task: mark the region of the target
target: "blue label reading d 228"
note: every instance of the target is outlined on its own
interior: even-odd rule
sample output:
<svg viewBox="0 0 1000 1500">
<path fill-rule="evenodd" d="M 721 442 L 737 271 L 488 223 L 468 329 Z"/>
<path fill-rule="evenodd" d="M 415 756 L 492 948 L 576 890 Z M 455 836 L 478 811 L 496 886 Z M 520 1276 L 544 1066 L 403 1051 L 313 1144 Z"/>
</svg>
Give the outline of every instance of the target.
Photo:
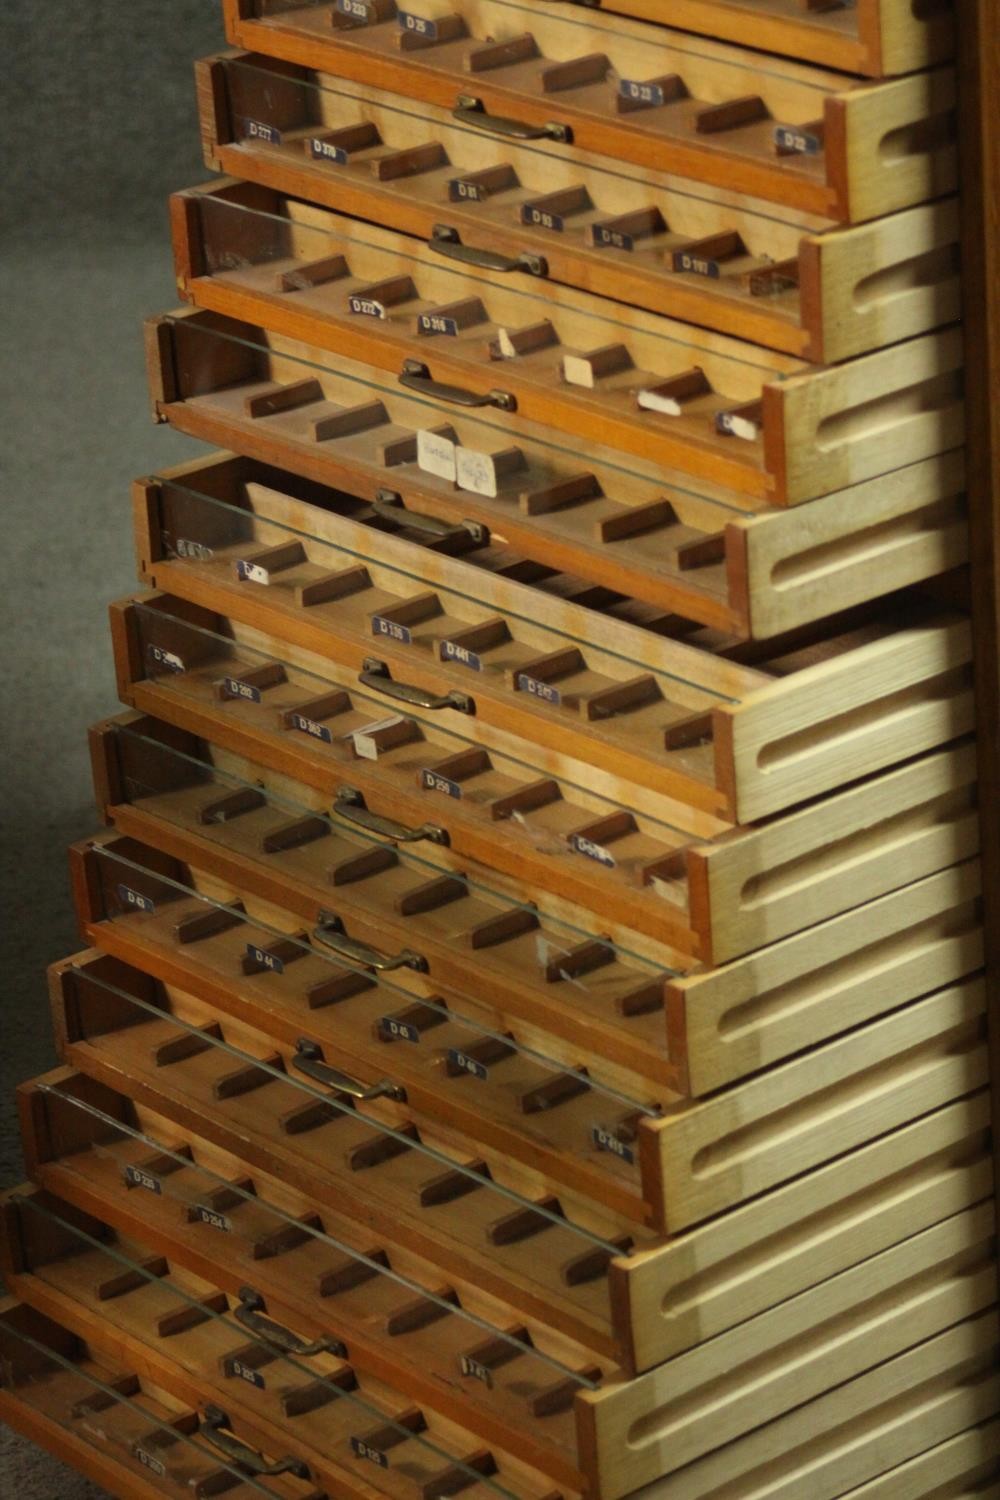
<svg viewBox="0 0 1000 1500">
<path fill-rule="evenodd" d="M 381 1468 L 389 1468 L 389 1461 L 387 1455 L 379 1449 L 373 1447 L 360 1438 L 351 1436 L 351 1448 L 356 1457 L 370 1462 Z"/>
<path fill-rule="evenodd" d="M 246 117 L 242 122 L 242 128 L 243 134 L 247 139 L 258 140 L 273 144 L 280 144 L 282 140 L 282 135 L 280 130 L 271 124 Z"/>
<path fill-rule="evenodd" d="M 295 730 L 308 735 L 325 743 L 332 743 L 333 737 L 331 730 L 321 723 L 297 712 L 293 712 L 290 717 L 291 727 Z"/>
<path fill-rule="evenodd" d="M 444 640 L 439 645 L 439 655 L 442 660 L 456 663 L 476 672 L 482 672 L 482 660 L 478 654 L 452 641 Z"/>
<path fill-rule="evenodd" d="M 482 1081 L 486 1081 L 489 1077 L 488 1068 L 458 1049 L 449 1049 L 447 1056 L 448 1062 L 450 1066 Z"/>
<path fill-rule="evenodd" d="M 117 888 L 118 897 L 124 906 L 150 913 L 155 911 L 155 903 L 153 899 L 137 891 L 133 888 L 125 884 L 119 884 Z"/>
<path fill-rule="evenodd" d="M 628 1164 L 634 1164 L 634 1151 L 611 1132 L 600 1126 L 593 1126 L 591 1132 L 591 1140 L 598 1150 L 610 1153 Z"/>
<path fill-rule="evenodd" d="M 561 693 L 555 686 L 537 679 L 526 673 L 518 673 L 517 678 L 517 688 L 551 705 L 560 705 L 562 701 Z"/>
<path fill-rule="evenodd" d="M 250 960 L 275 973 L 284 974 L 285 966 L 283 960 L 279 957 L 256 945 L 250 943 L 246 944 L 246 955 Z"/>
<path fill-rule="evenodd" d="M 424 789 L 436 791 L 457 799 L 463 798 L 461 784 L 424 767 L 421 771 L 421 784 Z"/>
<path fill-rule="evenodd" d="M 635 106 L 644 107 L 658 107 L 665 104 L 666 98 L 663 88 L 658 83 L 644 82 L 627 79 L 620 79 L 618 89 L 619 97 Z"/>
<path fill-rule="evenodd" d="M 774 140 L 776 148 L 781 152 L 810 155 L 817 154 L 822 148 L 822 141 L 818 135 L 792 127 L 778 125 L 774 131 Z"/>
</svg>

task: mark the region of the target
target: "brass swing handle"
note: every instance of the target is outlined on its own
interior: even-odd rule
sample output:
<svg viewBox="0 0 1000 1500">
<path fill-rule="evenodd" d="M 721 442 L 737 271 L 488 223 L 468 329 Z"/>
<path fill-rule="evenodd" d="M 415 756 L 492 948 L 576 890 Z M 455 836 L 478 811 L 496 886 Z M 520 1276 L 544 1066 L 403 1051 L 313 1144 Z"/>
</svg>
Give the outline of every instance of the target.
<svg viewBox="0 0 1000 1500">
<path fill-rule="evenodd" d="M 249 1286 L 243 1286 L 239 1292 L 239 1302 L 234 1311 L 235 1318 L 244 1327 L 271 1345 L 286 1353 L 309 1358 L 322 1354 L 330 1354 L 340 1358 L 347 1358 L 346 1346 L 330 1334 L 312 1341 L 306 1340 L 266 1315 L 266 1303 L 261 1294 Z"/>
<path fill-rule="evenodd" d="M 458 231 L 450 226 L 439 224 L 434 226 L 431 239 L 427 242 L 430 249 L 446 257 L 465 264 L 502 273 L 522 272 L 543 278 L 548 276 L 548 262 L 544 257 L 530 252 L 523 252 L 516 256 L 506 256 L 499 252 L 463 245 Z"/>
<path fill-rule="evenodd" d="M 320 913 L 319 924 L 313 931 L 314 941 L 344 957 L 371 969 L 382 972 L 404 967 L 427 973 L 428 967 L 427 960 L 413 950 L 403 949 L 395 955 L 387 955 L 359 940 L 351 938 L 345 931 L 341 919 L 334 914 Z"/>
<path fill-rule="evenodd" d="M 571 127 L 558 121 L 550 121 L 540 125 L 533 125 L 508 117 L 489 114 L 482 99 L 474 95 L 460 94 L 457 99 L 452 114 L 457 121 L 505 138 L 523 141 L 547 139 L 564 144 L 572 144 L 573 132 Z"/>
<path fill-rule="evenodd" d="M 418 827 L 411 827 L 376 813 L 368 809 L 363 793 L 356 788 L 344 787 L 339 790 L 332 811 L 347 821 L 386 838 L 396 843 L 418 842 L 425 840 L 445 846 L 449 843 L 448 832 L 441 826 L 428 822 Z"/>
<path fill-rule="evenodd" d="M 394 681 L 385 662 L 375 658 L 365 658 L 359 678 L 361 684 L 411 706 L 434 710 L 453 708 L 460 712 L 471 714 L 475 713 L 475 702 L 469 695 L 453 690 L 443 695 L 437 695 L 413 685 Z"/>
<path fill-rule="evenodd" d="M 370 505 L 378 518 L 426 535 L 434 540 L 463 542 L 467 544 L 470 540 L 478 546 L 489 545 L 490 535 L 488 527 L 472 520 L 464 520 L 458 523 L 451 523 L 404 507 L 401 494 L 386 487 L 378 490 Z"/>
<path fill-rule="evenodd" d="M 514 412 L 517 408 L 517 399 L 512 393 L 497 389 L 482 394 L 435 379 L 431 376 L 428 366 L 420 360 L 407 358 L 404 363 L 398 379 L 402 386 L 446 403 L 466 408 L 494 407 L 507 412 Z"/>
<path fill-rule="evenodd" d="M 325 1062 L 322 1046 L 307 1039 L 299 1039 L 292 1061 L 295 1067 L 315 1081 L 330 1087 L 334 1091 L 362 1101 L 367 1101 L 383 1097 L 405 1102 L 406 1090 L 389 1079 L 383 1079 L 371 1085 L 367 1085 Z"/>
<path fill-rule="evenodd" d="M 230 1424 L 227 1414 L 218 1406 L 210 1405 L 204 1408 L 200 1429 L 207 1441 L 247 1472 L 257 1476 L 275 1476 L 288 1473 L 305 1480 L 311 1479 L 310 1467 L 302 1460 L 289 1456 L 270 1464 L 256 1451 L 243 1443 L 228 1431 Z"/>
</svg>

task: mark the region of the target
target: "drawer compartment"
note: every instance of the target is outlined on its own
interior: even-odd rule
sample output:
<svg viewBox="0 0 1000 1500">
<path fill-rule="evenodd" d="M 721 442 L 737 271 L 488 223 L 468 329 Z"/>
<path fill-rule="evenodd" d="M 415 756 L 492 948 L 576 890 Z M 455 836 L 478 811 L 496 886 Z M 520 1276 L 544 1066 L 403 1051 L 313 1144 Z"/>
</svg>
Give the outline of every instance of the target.
<svg viewBox="0 0 1000 1500">
<path fill-rule="evenodd" d="M 541 139 L 556 152 L 571 145 L 729 191 L 735 190 L 842 221 L 862 221 L 945 193 L 956 185 L 954 71 L 947 67 L 877 85 L 853 84 L 842 76 L 773 57 L 763 69 L 759 54 L 597 13 L 567 15 L 561 6 L 546 10 L 514 0 L 457 0 L 449 7 L 415 0 L 411 11 L 359 23 L 338 13 L 330 0 L 289 8 L 257 0 L 225 0 L 229 44 L 363 84 L 373 77 L 395 94 L 455 111 L 457 118 L 487 134 Z"/>
<path fill-rule="evenodd" d="M 876 1262 L 839 1276 L 747 1323 L 729 1337 L 714 1340 L 630 1382 L 590 1365 L 583 1379 L 563 1378 L 563 1408 L 576 1420 L 567 1427 L 570 1452 L 577 1443 L 588 1492 L 616 1499 L 630 1478 L 656 1478 L 712 1452 L 725 1438 L 738 1437 L 795 1405 L 865 1370 L 872 1357 L 870 1327 L 879 1326 L 881 1357 L 890 1358 L 989 1306 L 992 1206 L 987 1203 L 963 1211 L 883 1253 Z M 87 1120 L 77 1119 L 76 1151 L 66 1172 L 56 1166 L 50 1175 L 74 1204 L 119 1227 L 143 1211 L 136 1203 L 129 1208 L 123 1177 L 146 1170 L 155 1136 L 130 1141 L 124 1125 L 105 1135 L 99 1155 L 80 1153 Z M 168 1151 L 156 1157 L 163 1180 L 149 1211 L 151 1230 L 140 1235 L 143 1244 L 190 1273 L 191 1235 L 182 1225 L 206 1194 L 186 1151 Z M 216 1232 L 201 1235 L 200 1273 L 212 1288 L 232 1286 L 234 1271 L 227 1249 L 240 1256 L 239 1230 L 225 1240 Z M 389 1335 L 395 1340 L 382 1379 L 411 1399 L 409 1364 L 420 1359 L 427 1335 L 399 1327 Z M 145 1304 L 153 1304 L 146 1316 L 161 1314 L 170 1281 L 161 1274 L 122 1291 L 109 1313 L 129 1325 Z M 672 1426 L 670 1449 L 653 1453 L 644 1442 L 627 1475 L 619 1468 L 623 1430 L 647 1429 L 657 1422 Z M 529 1369 L 507 1383 L 512 1361 L 495 1367 L 493 1428 L 533 1386 Z M 292 1275 L 294 1256 L 309 1258 L 293 1221 L 287 1236 L 294 1248 L 258 1256 L 255 1269 L 270 1285 L 287 1253 L 286 1277 Z M 558 1438 L 542 1402 L 520 1419 L 529 1434 L 526 1458 L 533 1462 L 536 1446 L 547 1435 L 554 1451 Z M 456 1325 L 466 1314 L 460 1309 L 437 1319 L 437 1360 L 462 1348 Z M 370 1281 L 356 1300 L 369 1309 L 369 1342 L 378 1343 L 383 1311 L 378 1288 Z M 240 1290 L 237 1323 L 254 1328 L 257 1299 Z M 365 1372 L 351 1353 L 354 1332 L 345 1321 L 338 1331 L 348 1341 L 333 1353 L 353 1360 L 364 1393 Z M 265 1316 L 281 1323 L 285 1305 L 264 1295 Z M 58 1259 L 35 1276 L 65 1286 Z M 461 1419 L 478 1431 L 472 1409 L 484 1399 L 478 1393 L 469 1398 Z M 76 1255 L 70 1264 L 76 1285 L 85 1280 Z M 304 1262 L 298 1267 L 301 1284 L 316 1281 Z M 557 1455 L 551 1450 L 543 1467 L 555 1468 Z M 455 1397 L 440 1395 L 434 1405 L 453 1404 Z M 259 1217 L 262 1205 L 251 1202 L 247 1212 Z M 292 1319 L 292 1329 L 317 1326 Z M 588 1455 L 600 1452 L 598 1466 Z"/>
<path fill-rule="evenodd" d="M 147 334 L 154 409 L 189 396 L 208 396 L 212 360 L 238 384 L 226 397 L 198 403 L 252 439 L 274 441 L 273 463 L 286 442 L 321 460 L 347 439 L 387 470 L 410 461 L 461 488 L 491 495 L 505 478 L 517 494 L 525 478 L 518 438 L 538 425 L 621 453 L 713 487 L 749 510 L 802 503 L 944 453 L 964 442 L 962 334 L 954 327 L 834 366 L 795 367 L 784 377 L 758 365 L 714 355 L 700 341 L 723 339 L 677 324 L 685 340 L 665 338 L 642 356 L 656 371 L 635 367 L 616 320 L 605 316 L 580 329 L 581 352 L 557 341 L 528 352 L 492 359 L 488 341 L 464 340 L 452 351 L 450 337 L 433 335 L 414 354 L 395 356 L 396 337 L 350 326 L 353 357 L 203 310 L 182 310 L 149 320 Z M 485 454 L 469 454 L 451 418 L 469 409 L 487 409 L 497 446 Z M 534 338 L 551 305 L 529 296 L 522 312 L 534 320 L 524 332 Z M 187 324 L 188 357 L 169 354 L 180 324 Z M 361 316 L 358 325 L 389 323 L 389 318 Z M 464 274 L 461 290 L 474 283 Z"/>
<path fill-rule="evenodd" d="M 629 1370 L 647 1370 L 902 1241 L 987 1196 L 992 1184 L 987 1090 L 981 1089 L 705 1225 L 663 1241 L 572 1193 L 559 1193 L 561 1215 L 553 1214 L 550 1188 L 503 1157 L 484 1158 L 452 1146 L 442 1174 L 441 1149 L 422 1147 L 367 1169 L 360 1197 L 353 1174 L 340 1172 L 321 1118 L 311 1131 L 284 1127 L 288 1118 L 306 1125 L 319 1093 L 305 1080 L 273 1072 L 274 1046 L 258 1032 L 225 1022 L 237 1041 L 219 1062 L 219 1046 L 193 1067 L 239 1073 L 235 1064 L 252 1062 L 259 1085 L 250 1109 L 230 1090 L 217 1099 L 210 1077 L 199 1078 L 188 1061 L 172 1074 L 144 1065 L 137 1083 L 114 1051 L 123 1027 L 133 1032 L 128 1041 L 198 1035 L 209 1010 L 178 990 L 173 1012 L 155 978 L 112 957 L 90 951 L 52 968 L 52 1009 L 63 1056 L 105 1087 L 177 1122 L 188 1145 L 201 1141 L 319 1203 L 322 1221 L 356 1250 L 367 1251 L 343 1226 L 343 1216 L 372 1231 L 483 1295 L 507 1303 L 516 1313 Z M 490 1225 L 529 1213 L 526 1239 L 490 1234 Z"/>
<path fill-rule="evenodd" d="M 983 983 L 966 979 L 737 1086 L 700 1101 L 685 1101 L 675 1092 L 591 1062 L 584 1048 L 549 1047 L 548 1034 L 521 1027 L 522 1046 L 541 1057 L 536 1068 L 510 1055 L 516 1033 L 493 1023 L 492 1036 L 447 1049 L 437 1064 L 462 1086 L 441 1090 L 455 1101 L 452 1112 L 437 1105 L 444 1123 L 464 1107 L 461 1128 L 482 1137 L 476 1111 L 493 1118 L 511 1153 L 566 1181 L 559 1151 L 642 1189 L 641 1201 L 610 1198 L 632 1217 L 674 1231 L 722 1211 L 907 1121 L 913 1116 L 981 1086 L 983 1079 Z M 82 934 L 110 951 L 174 979 L 267 1035 L 291 1073 L 334 1087 L 336 1068 L 315 1066 L 337 1047 L 339 997 L 376 973 L 383 953 L 347 936 L 330 916 L 308 935 L 285 909 L 260 902 L 243 886 L 181 864 L 157 874 L 163 855 L 113 835 L 74 852 L 75 886 L 87 890 L 79 911 Z M 245 999 L 245 973 L 260 968 L 273 980 L 267 958 L 277 944 L 291 974 L 281 985 L 259 984 L 267 997 L 277 989 L 285 1005 L 259 1008 Z M 460 989 L 432 997 L 464 1025 L 470 987 L 479 994 L 492 988 L 487 965 Z M 370 1086 L 354 1086 L 361 1097 L 407 1095 L 388 1058 L 373 1080 L 371 1060 L 363 1067 Z M 330 966 L 314 953 L 333 943 L 354 954 Z M 530 1110 L 536 1090 L 557 1094 L 549 1109 Z M 214 879 L 226 892 L 222 909 L 205 901 Z M 308 1010 L 335 1006 L 326 1025 Z M 582 1088 L 592 1067 L 595 1085 Z M 311 1034 L 298 1041 L 307 1020 Z"/>
<path fill-rule="evenodd" d="M 425 967 L 427 992 L 467 989 L 469 955 L 476 953 L 476 998 L 493 1007 L 481 1013 L 486 1027 L 524 1040 L 598 1082 L 615 1083 L 617 1066 L 634 1074 L 627 1088 L 638 1099 L 667 1088 L 701 1097 L 974 971 L 983 964 L 979 862 L 970 859 L 730 964 L 707 971 L 658 944 L 637 946 L 635 936 L 539 896 L 537 890 L 469 872 L 467 863 L 407 859 L 405 850 L 346 832 L 305 789 L 159 724 L 141 720 L 99 725 L 92 739 L 101 809 L 119 832 L 233 882 L 312 924 L 333 907 L 346 927 L 380 946 L 415 953 Z M 392 987 L 409 969 L 381 972 L 391 983 L 358 1001 L 365 1065 L 379 1068 L 386 1040 L 422 1041 L 419 1024 L 399 1032 L 379 1018 L 406 999 Z M 449 879 L 454 882 L 445 928 L 400 904 L 398 885 L 410 890 Z M 486 901 L 511 930 L 486 947 L 469 946 L 473 901 Z M 446 1051 L 446 1013 L 426 1019 L 431 1059 Z M 240 952 L 239 929 L 207 936 L 200 951 Z M 552 954 L 588 953 L 590 965 L 563 960 L 571 985 L 549 967 Z M 916 828 L 934 837 L 933 809 L 916 813 Z M 517 922 L 527 909 L 535 916 L 527 942 Z M 302 995 L 308 986 L 302 970 L 292 991 Z M 405 1064 L 418 1054 L 396 1047 Z M 337 1032 L 348 1012 L 337 1007 Z M 467 997 L 460 1014 L 473 1017 Z"/>
<path fill-rule="evenodd" d="M 438 255 L 515 279 L 544 277 L 812 360 L 833 363 L 954 321 L 959 316 L 957 199 L 947 197 L 845 229 L 810 214 L 728 194 L 708 195 L 666 172 L 607 162 L 591 153 L 485 136 L 432 106 L 417 106 L 382 91 L 251 56 L 228 54 L 198 64 L 203 138 L 207 164 L 253 183 L 417 236 Z M 400 175 L 378 165 L 386 158 L 412 166 Z M 564 207 L 559 213 L 543 208 L 555 195 Z M 416 140 L 423 149 L 408 158 Z"/>
<path fill-rule="evenodd" d="M 34 1307 L 7 1298 L 0 1302 L 0 1417 L 14 1429 L 123 1500 L 158 1500 L 169 1494 L 205 1497 L 224 1493 L 233 1500 L 267 1496 L 282 1500 L 327 1500 L 326 1491 L 317 1488 L 306 1467 L 289 1455 L 291 1474 L 282 1469 L 258 1481 L 217 1446 L 217 1430 L 190 1390 L 178 1395 L 185 1382 L 170 1379 L 171 1372 L 158 1369 L 153 1376 L 135 1373 L 142 1360 L 130 1365 L 122 1343 L 108 1337 L 100 1316 L 73 1319 L 85 1334 L 52 1320 Z M 259 1447 L 250 1454 L 265 1469 L 284 1463 L 281 1435 L 276 1433 L 277 1448 L 270 1458 Z M 367 1487 L 351 1486 L 347 1475 L 339 1475 L 339 1495 L 357 1500 L 372 1493 Z M 305 1479 L 294 1472 L 306 1468 Z"/>
<path fill-rule="evenodd" d="M 506 614 L 504 626 L 529 643 L 545 639 L 558 649 L 545 658 L 540 650 L 527 671 L 489 675 L 391 640 L 364 612 L 366 590 L 331 604 L 280 606 L 280 637 L 259 627 L 264 608 L 250 591 L 254 624 L 168 595 L 149 592 L 111 606 L 120 695 L 129 705 L 170 718 L 135 690 L 143 680 L 171 681 L 170 692 L 211 710 L 211 718 L 282 726 L 286 743 L 317 736 L 299 722 L 322 723 L 352 757 L 376 758 L 394 705 L 441 712 L 441 723 L 486 746 L 529 742 L 528 757 L 559 773 L 553 755 L 607 773 L 598 784 L 602 791 L 614 776 L 678 804 L 675 822 L 687 822 L 684 807 L 746 824 L 963 736 L 973 727 L 969 624 L 962 616 L 930 616 L 913 601 L 899 600 L 892 631 L 886 616 L 776 654 L 758 667 L 741 667 L 646 631 L 617 629 L 635 652 L 630 660 L 606 649 L 576 647 L 592 635 L 597 617 L 583 610 L 579 638 Z M 589 718 L 586 688 L 634 693 L 639 702 L 614 713 L 617 701 L 604 697 L 611 716 Z M 382 712 L 374 722 L 356 715 L 352 693 L 360 687 L 381 696 Z M 496 621 L 496 612 L 474 600 L 458 600 L 465 620 Z M 234 601 L 228 588 L 207 596 L 227 611 Z M 595 625 L 604 643 L 616 628 L 610 620 Z"/>
</svg>

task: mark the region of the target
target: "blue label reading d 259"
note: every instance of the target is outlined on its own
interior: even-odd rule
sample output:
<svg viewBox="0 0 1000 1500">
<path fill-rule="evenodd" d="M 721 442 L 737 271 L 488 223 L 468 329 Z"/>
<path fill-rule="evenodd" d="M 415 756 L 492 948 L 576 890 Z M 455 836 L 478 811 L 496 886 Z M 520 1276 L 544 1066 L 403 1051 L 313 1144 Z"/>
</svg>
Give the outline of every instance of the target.
<svg viewBox="0 0 1000 1500">
<path fill-rule="evenodd" d="M 420 773 L 422 789 L 436 791 L 457 799 L 462 799 L 462 789 L 460 784 L 427 768 L 423 768 Z"/>
<path fill-rule="evenodd" d="M 273 125 L 246 117 L 242 122 L 242 129 L 245 139 L 258 140 L 273 144 L 280 144 L 282 140 L 281 131 Z"/>
</svg>

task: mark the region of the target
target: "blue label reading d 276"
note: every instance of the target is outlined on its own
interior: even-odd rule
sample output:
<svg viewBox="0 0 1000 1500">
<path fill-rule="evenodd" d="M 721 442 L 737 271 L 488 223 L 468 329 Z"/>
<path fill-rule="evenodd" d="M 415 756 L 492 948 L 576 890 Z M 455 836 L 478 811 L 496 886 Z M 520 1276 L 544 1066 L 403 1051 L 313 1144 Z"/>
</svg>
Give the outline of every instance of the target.
<svg viewBox="0 0 1000 1500">
<path fill-rule="evenodd" d="M 551 213 L 530 203 L 522 205 L 520 213 L 521 222 L 527 226 L 540 227 L 555 232 L 564 232 L 564 218 L 560 215 Z"/>
<path fill-rule="evenodd" d="M 593 1126 L 591 1132 L 591 1140 L 598 1150 L 610 1153 L 628 1164 L 634 1164 L 634 1151 L 611 1132 L 600 1126 Z"/>
<path fill-rule="evenodd" d="M 439 655 L 441 660 L 454 662 L 476 672 L 482 672 L 482 661 L 479 655 L 458 644 L 451 641 L 446 640 L 439 643 Z"/>
<path fill-rule="evenodd" d="M 389 1469 L 389 1461 L 387 1455 L 379 1449 L 373 1447 L 360 1438 L 351 1436 L 351 1448 L 356 1457 L 370 1462 L 381 1468 Z"/>
<path fill-rule="evenodd" d="M 309 142 L 310 155 L 315 159 L 329 161 L 345 166 L 349 160 L 348 153 L 343 149 L 330 142 L 325 141 L 318 137 L 310 137 Z"/>
<path fill-rule="evenodd" d="M 516 681 L 518 690 L 523 691 L 547 703 L 559 706 L 562 701 L 561 693 L 555 686 L 537 679 L 526 673 L 518 673 Z"/>
<path fill-rule="evenodd" d="M 262 697 L 260 689 L 235 677 L 227 676 L 224 680 L 224 691 L 226 696 L 256 703 L 262 703 Z"/>
<path fill-rule="evenodd" d="M 606 848 L 579 834 L 572 834 L 569 840 L 570 845 L 573 850 L 595 861 L 608 868 L 614 868 L 616 864 L 614 857 Z"/>
<path fill-rule="evenodd" d="M 245 138 L 253 140 L 259 140 L 273 144 L 280 144 L 282 140 L 281 131 L 276 127 L 268 123 L 245 117 L 242 123 L 242 132 Z"/>
<path fill-rule="evenodd" d="M 132 1165 L 126 1165 L 124 1175 L 129 1186 L 139 1187 L 158 1195 L 162 1195 L 162 1185 L 154 1175 L 139 1167 Z"/>
<path fill-rule="evenodd" d="M 822 141 L 818 135 L 792 127 L 777 125 L 774 131 L 774 140 L 776 148 L 781 152 L 811 155 L 819 153 L 822 148 Z"/>
<path fill-rule="evenodd" d="M 256 1370 L 237 1358 L 227 1358 L 224 1365 L 224 1371 L 227 1376 L 238 1378 L 259 1389 L 266 1389 L 266 1382 L 263 1376 Z"/>
<path fill-rule="evenodd" d="M 297 712 L 293 712 L 290 717 L 290 723 L 292 728 L 297 731 L 308 735 L 325 743 L 332 743 L 333 737 L 331 730 L 321 723 Z"/>
<path fill-rule="evenodd" d="M 458 1049 L 449 1049 L 447 1056 L 448 1062 L 450 1066 L 482 1081 L 486 1081 L 489 1077 L 488 1068 Z"/>
<path fill-rule="evenodd" d="M 622 251 L 633 252 L 635 247 L 635 240 L 633 236 L 607 225 L 597 224 L 592 227 L 592 238 L 595 248 L 614 248 Z"/>
<path fill-rule="evenodd" d="M 457 799 L 462 799 L 462 789 L 460 784 L 427 768 L 423 768 L 420 773 L 422 789 L 436 791 Z"/>
<path fill-rule="evenodd" d="M 155 911 L 155 903 L 153 899 L 137 891 L 126 884 L 120 883 L 117 888 L 117 892 L 119 899 L 124 906 L 150 913 Z"/>
<path fill-rule="evenodd" d="M 373 615 L 371 623 L 372 632 L 373 636 L 387 637 L 399 643 L 408 645 L 412 643 L 412 635 L 408 628 L 380 615 Z"/>
<path fill-rule="evenodd" d="M 389 1041 L 402 1040 L 419 1045 L 421 1039 L 419 1029 L 411 1023 L 400 1021 L 390 1016 L 383 1016 L 379 1022 L 379 1031 L 384 1040 Z"/>
<path fill-rule="evenodd" d="M 439 335 L 457 337 L 459 331 L 457 319 L 432 313 L 424 313 L 419 315 L 418 324 L 418 332 L 423 335 Z"/>
<path fill-rule="evenodd" d="M 637 107 L 658 107 L 665 104 L 666 98 L 663 88 L 658 83 L 636 81 L 628 79 L 620 79 L 618 89 L 619 97 Z"/>
<path fill-rule="evenodd" d="M 423 18 L 401 10 L 398 14 L 398 23 L 401 30 L 417 35 L 432 41 L 438 39 L 439 29 L 435 21 Z"/>
<path fill-rule="evenodd" d="M 268 970 L 278 974 L 284 974 L 285 964 L 281 958 L 254 944 L 248 943 L 246 947 L 247 957 Z"/>
</svg>

